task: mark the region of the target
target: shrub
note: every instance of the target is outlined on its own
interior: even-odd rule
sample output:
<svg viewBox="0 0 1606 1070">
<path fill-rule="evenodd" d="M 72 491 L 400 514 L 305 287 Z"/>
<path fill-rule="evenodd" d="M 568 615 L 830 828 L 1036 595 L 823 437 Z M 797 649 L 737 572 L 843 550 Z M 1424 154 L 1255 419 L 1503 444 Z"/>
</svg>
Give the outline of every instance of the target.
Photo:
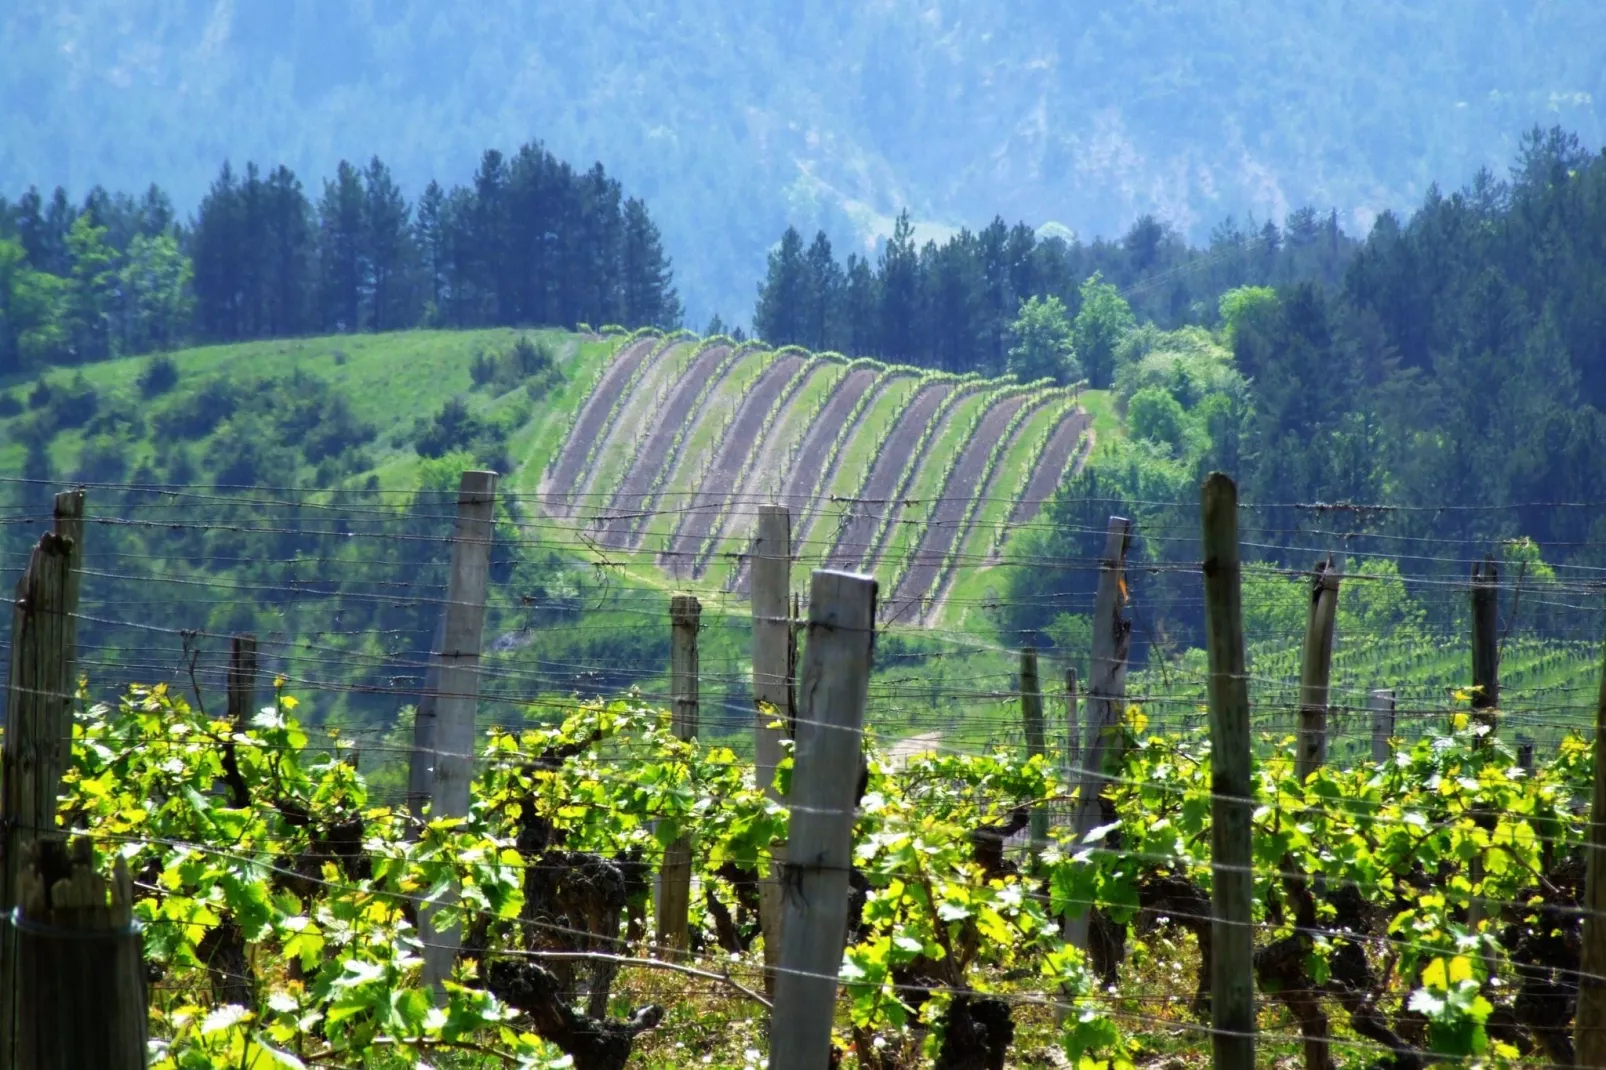
<svg viewBox="0 0 1606 1070">
<path fill-rule="evenodd" d="M 475 387 L 490 386 L 499 395 L 524 385 L 532 401 L 537 399 L 563 378 L 550 343 L 522 334 L 510 347 L 493 358 L 483 351 L 476 353 L 470 365 L 471 379 Z"/>
<path fill-rule="evenodd" d="M 175 397 L 153 417 L 153 427 L 160 437 L 192 439 L 203 437 L 211 433 L 224 421 L 231 417 L 240 407 L 244 391 L 232 380 L 221 377 L 214 377 L 205 381 L 193 392 Z"/>
<path fill-rule="evenodd" d="M 176 364 L 171 357 L 163 354 L 151 358 L 142 369 L 136 381 L 141 396 L 147 399 L 156 397 L 167 392 L 177 385 L 180 375 Z"/>
<path fill-rule="evenodd" d="M 471 361 L 469 369 L 472 383 L 476 388 L 489 384 L 496 378 L 497 364 L 484 350 L 478 350 Z"/>
<path fill-rule="evenodd" d="M 1135 437 L 1181 449 L 1186 437 L 1187 417 L 1180 403 L 1165 389 L 1158 387 L 1146 387 L 1133 395 L 1128 405 L 1128 427 Z"/>
<path fill-rule="evenodd" d="M 23 401 L 13 393 L 0 393 L 0 419 L 14 417 L 25 411 L 25 407 Z"/>
<path fill-rule="evenodd" d="M 85 443 L 79 455 L 76 478 L 86 482 L 115 482 L 121 480 L 127 470 L 127 454 L 125 445 L 106 435 L 97 435 Z"/>
</svg>

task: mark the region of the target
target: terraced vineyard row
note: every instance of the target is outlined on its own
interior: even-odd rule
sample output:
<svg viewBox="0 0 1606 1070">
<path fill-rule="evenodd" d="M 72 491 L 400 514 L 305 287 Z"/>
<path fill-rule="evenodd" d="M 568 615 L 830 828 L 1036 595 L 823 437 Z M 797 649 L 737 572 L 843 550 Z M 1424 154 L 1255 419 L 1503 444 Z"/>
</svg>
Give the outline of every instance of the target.
<svg viewBox="0 0 1606 1070">
<path fill-rule="evenodd" d="M 621 338 L 542 481 L 546 514 L 571 522 L 580 543 L 632 568 L 649 563 L 679 586 L 745 592 L 745 553 L 759 504 L 776 501 L 792 507 L 794 551 L 807 564 L 872 571 L 882 580 L 886 621 L 935 624 L 956 577 L 966 566 L 996 560 L 1009 529 L 1030 520 L 1084 452 L 1086 416 L 1064 388 L 948 375 L 789 348 L 773 352 L 756 343 L 642 334 Z"/>
</svg>

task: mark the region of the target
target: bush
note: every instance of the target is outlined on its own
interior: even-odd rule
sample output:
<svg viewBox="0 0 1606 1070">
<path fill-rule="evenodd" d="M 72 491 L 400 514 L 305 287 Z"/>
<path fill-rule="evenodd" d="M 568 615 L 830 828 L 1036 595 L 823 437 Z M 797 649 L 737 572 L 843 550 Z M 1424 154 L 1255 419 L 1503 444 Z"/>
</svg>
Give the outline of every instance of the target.
<svg viewBox="0 0 1606 1070">
<path fill-rule="evenodd" d="M 471 361 L 469 369 L 472 383 L 476 388 L 489 384 L 496 378 L 497 364 L 484 350 L 478 350 Z"/>
<path fill-rule="evenodd" d="M 116 482 L 121 480 L 127 471 L 127 454 L 125 445 L 108 436 L 98 435 L 86 442 L 79 455 L 76 478 L 85 482 Z"/>
<path fill-rule="evenodd" d="M 470 376 L 475 388 L 491 386 L 496 394 L 506 393 L 523 384 L 532 400 L 536 400 L 562 379 L 551 345 L 543 339 L 534 339 L 522 334 L 512 345 L 494 358 L 482 351 L 476 353 L 470 364 Z"/>
<path fill-rule="evenodd" d="M 0 419 L 14 417 L 25 411 L 25 407 L 21 399 L 12 393 L 0 393 Z"/>
<path fill-rule="evenodd" d="M 1167 445 L 1179 450 L 1184 446 L 1187 432 L 1187 417 L 1180 403 L 1167 391 L 1159 387 L 1146 387 L 1133 395 L 1128 405 L 1128 425 L 1133 437 Z"/>
<path fill-rule="evenodd" d="M 239 409 L 244 395 L 243 389 L 232 380 L 221 377 L 213 377 L 203 382 L 193 393 L 177 396 L 155 415 L 152 426 L 160 437 L 191 439 L 201 438 L 211 433 Z"/>
<path fill-rule="evenodd" d="M 142 369 L 136 381 L 137 386 L 142 397 L 149 399 L 156 397 L 169 391 L 177 385 L 180 375 L 177 365 L 169 356 L 162 354 L 151 358 Z"/>
</svg>

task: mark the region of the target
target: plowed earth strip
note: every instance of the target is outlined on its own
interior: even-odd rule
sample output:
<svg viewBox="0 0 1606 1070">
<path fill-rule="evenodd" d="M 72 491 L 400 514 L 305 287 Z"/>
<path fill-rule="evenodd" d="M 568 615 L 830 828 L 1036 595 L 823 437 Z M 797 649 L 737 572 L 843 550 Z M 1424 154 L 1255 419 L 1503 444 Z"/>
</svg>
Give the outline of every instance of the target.
<svg viewBox="0 0 1606 1070">
<path fill-rule="evenodd" d="M 912 619 L 918 612 L 918 605 L 937 578 L 949 550 L 955 543 L 959 528 L 993 448 L 1018 410 L 1032 400 L 1027 394 L 1017 394 L 999 399 L 988 408 L 960 455 L 927 518 L 921 540 L 892 597 L 885 605 L 885 619 L 889 621 Z"/>
<path fill-rule="evenodd" d="M 686 371 L 668 391 L 666 401 L 656 409 L 656 421 L 647 441 L 635 456 L 608 508 L 600 540 L 605 547 L 618 550 L 628 543 L 639 522 L 639 514 L 648 504 L 654 479 L 661 467 L 673 463 L 667 455 L 678 430 L 691 416 L 690 409 L 708 378 L 729 353 L 729 347 L 721 345 L 708 347 L 694 359 Z"/>
<path fill-rule="evenodd" d="M 642 338 L 632 343 L 613 359 L 586 401 L 550 478 L 544 495 L 545 511 L 554 515 L 569 515 L 577 505 L 577 491 L 584 475 L 583 469 L 592 445 L 601 433 L 618 393 L 635 372 L 642 361 L 662 343 L 658 338 Z"/>
<path fill-rule="evenodd" d="M 1030 418 L 1025 418 L 1017 427 L 1000 460 L 979 494 L 984 501 L 1009 494 L 1010 488 L 1002 487 L 1001 483 L 1006 467 L 1002 460 L 1019 447 L 1022 436 L 1027 432 Z M 938 618 L 951 592 L 958 574 L 956 567 L 943 578 L 936 597 L 924 610 L 922 617 L 924 623 Z M 1049 433 L 1049 447 L 1053 444 L 1055 435 L 1067 424 L 1085 416 L 1080 410 L 1068 409 L 1061 416 Z M 956 545 L 962 548 L 971 536 L 980 513 L 979 509 L 965 530 L 958 534 Z M 1045 458 L 1040 454 L 1040 462 Z"/>
<path fill-rule="evenodd" d="M 804 425 L 805 414 L 789 412 L 801 402 L 795 400 L 785 405 L 749 456 L 745 469 L 739 474 L 739 485 L 726 502 L 726 508 L 714 533 L 713 548 L 732 538 L 750 538 L 760 505 L 785 500 L 775 497 L 782 492 L 777 485 L 778 470 L 792 443 L 801 444 L 819 417 L 818 413 Z M 796 387 L 793 397 L 801 400 L 820 377 L 836 371 L 836 365 L 818 360 L 807 377 Z M 840 391 L 849 375 L 843 373 L 820 400 L 822 412 Z M 701 578 L 712 561 L 706 554 L 697 564 L 694 575 Z M 778 487 L 773 494 L 765 492 L 765 486 Z"/>
<path fill-rule="evenodd" d="M 714 460 L 696 493 L 691 496 L 679 521 L 669 554 L 661 556 L 660 565 L 669 569 L 677 579 L 692 574 L 696 555 L 742 476 L 747 463 L 764 432 L 764 420 L 806 358 L 789 354 L 771 364 L 746 393 L 715 452 Z"/>
<path fill-rule="evenodd" d="M 843 422 L 865 392 L 874 384 L 880 373 L 874 369 L 860 368 L 848 374 L 811 425 L 787 475 L 779 501 L 791 510 L 794 553 L 798 550 L 818 510 L 819 503 L 807 498 L 815 486 L 827 487 L 835 469 L 822 474 L 820 470 Z M 737 582 L 737 590 L 744 595 L 749 591 L 747 565 L 744 560 Z M 873 398 L 859 413 L 856 425 L 874 404 Z M 894 380 L 889 377 L 882 389 Z M 847 435 L 855 434 L 856 426 Z"/>
<path fill-rule="evenodd" d="M 692 343 L 681 342 L 661 349 L 651 356 L 638 374 L 630 395 L 618 407 L 592 452 L 593 462 L 581 476 L 576 499 L 581 502 L 598 503 L 606 501 L 613 488 L 608 485 L 596 485 L 613 454 L 631 449 L 631 437 L 650 420 L 662 393 L 673 386 L 674 364 L 683 358 L 683 352 Z"/>
<path fill-rule="evenodd" d="M 937 382 L 922 388 L 900 414 L 879 454 L 872 462 L 870 474 L 858 496 L 864 501 L 849 503 L 841 533 L 835 541 L 825 567 L 833 569 L 856 569 L 871 552 L 882 517 L 898 506 L 889 499 L 898 491 L 898 481 L 933 414 L 941 403 L 956 387 L 951 382 Z M 928 439 L 927 450 L 940 439 L 937 434 Z"/>
<path fill-rule="evenodd" d="M 1078 442 L 1089 423 L 1088 413 L 1078 408 L 1067 415 L 1057 427 L 1040 457 L 1036 468 L 1031 475 L 1022 498 L 1016 504 L 1009 517 L 1008 527 L 1012 529 L 1029 522 L 1040 510 L 1045 501 L 1057 490 Z"/>
</svg>

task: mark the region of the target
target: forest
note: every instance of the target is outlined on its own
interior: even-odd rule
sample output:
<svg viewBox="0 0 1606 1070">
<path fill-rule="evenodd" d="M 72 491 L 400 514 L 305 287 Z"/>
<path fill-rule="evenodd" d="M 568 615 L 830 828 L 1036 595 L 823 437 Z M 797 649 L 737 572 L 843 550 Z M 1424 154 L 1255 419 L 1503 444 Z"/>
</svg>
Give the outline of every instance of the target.
<svg viewBox="0 0 1606 1070">
<path fill-rule="evenodd" d="M 679 325 L 680 307 L 663 241 L 642 200 L 628 196 L 600 164 L 582 173 L 533 143 L 511 155 L 485 151 L 469 185 L 447 189 L 432 181 L 410 200 L 377 156 L 363 167 L 343 161 L 311 196 L 289 167 L 223 166 L 191 219 L 179 218 L 168 195 L 154 183 L 138 196 L 95 187 L 77 203 L 59 186 L 47 197 L 33 187 L 0 198 L 0 375 L 174 348 L 181 344 L 418 327 Z"/>
</svg>

